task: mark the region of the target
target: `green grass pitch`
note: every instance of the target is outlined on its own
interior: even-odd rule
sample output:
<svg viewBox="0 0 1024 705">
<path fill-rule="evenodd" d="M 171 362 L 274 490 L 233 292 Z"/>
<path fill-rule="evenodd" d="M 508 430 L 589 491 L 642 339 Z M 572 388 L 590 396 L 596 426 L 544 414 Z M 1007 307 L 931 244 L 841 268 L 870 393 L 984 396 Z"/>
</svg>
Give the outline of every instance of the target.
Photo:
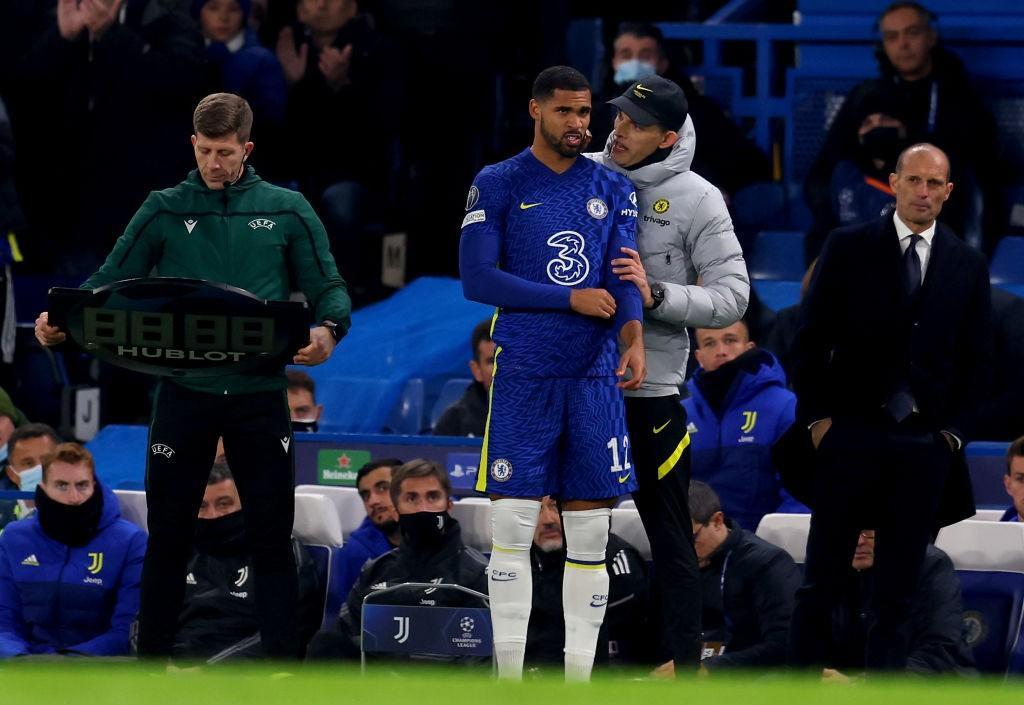
<svg viewBox="0 0 1024 705">
<path fill-rule="evenodd" d="M 195 672 L 169 672 L 132 663 L 62 662 L 8 662 L 0 665 L 0 701 L 6 705 L 178 705 L 345 705 L 350 704 L 395 705 L 618 705 L 818 705 L 1019 705 L 1024 702 L 1024 683 L 994 679 L 905 678 L 838 685 L 778 675 L 756 676 L 722 673 L 706 680 L 650 681 L 639 674 L 598 675 L 592 684 L 567 686 L 556 675 L 513 683 L 498 682 L 487 675 L 463 670 L 414 668 L 377 670 L 364 676 L 352 668 L 299 667 L 286 672 L 258 666 L 218 666 Z"/>
</svg>

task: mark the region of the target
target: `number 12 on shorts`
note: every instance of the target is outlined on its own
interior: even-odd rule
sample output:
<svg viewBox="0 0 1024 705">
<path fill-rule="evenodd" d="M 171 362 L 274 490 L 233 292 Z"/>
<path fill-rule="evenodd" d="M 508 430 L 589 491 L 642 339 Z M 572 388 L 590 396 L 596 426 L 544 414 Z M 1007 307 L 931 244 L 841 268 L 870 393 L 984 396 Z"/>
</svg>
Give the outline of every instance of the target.
<svg viewBox="0 0 1024 705">
<path fill-rule="evenodd" d="M 605 446 L 611 450 L 612 458 L 612 464 L 610 468 L 610 472 L 617 473 L 626 470 L 630 470 L 632 466 L 628 459 L 629 445 L 629 437 L 626 435 L 622 437 L 622 458 L 623 464 L 620 465 L 619 444 L 619 439 L 613 436 Z"/>
</svg>

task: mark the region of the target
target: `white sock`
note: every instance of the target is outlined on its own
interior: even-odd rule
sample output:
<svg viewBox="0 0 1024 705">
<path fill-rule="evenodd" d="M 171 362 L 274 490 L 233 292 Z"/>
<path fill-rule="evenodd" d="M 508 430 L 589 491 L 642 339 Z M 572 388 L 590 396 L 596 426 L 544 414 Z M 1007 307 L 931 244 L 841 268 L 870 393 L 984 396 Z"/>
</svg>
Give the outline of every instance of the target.
<svg viewBox="0 0 1024 705">
<path fill-rule="evenodd" d="M 611 512 L 610 508 L 563 512 L 563 524 L 566 537 L 567 556 L 563 580 L 563 605 L 565 621 L 565 680 L 571 682 L 589 682 L 594 662 L 599 631 L 607 609 L 609 582 L 605 560 Z"/>
<path fill-rule="evenodd" d="M 524 656 L 529 619 L 532 606 L 532 576 L 530 560 L 530 550 L 541 504 L 533 500 L 501 499 L 491 503 L 492 537 L 492 551 L 488 568 L 488 584 L 494 644 L 494 658 L 497 665 L 499 678 L 518 680 L 522 678 Z"/>
</svg>

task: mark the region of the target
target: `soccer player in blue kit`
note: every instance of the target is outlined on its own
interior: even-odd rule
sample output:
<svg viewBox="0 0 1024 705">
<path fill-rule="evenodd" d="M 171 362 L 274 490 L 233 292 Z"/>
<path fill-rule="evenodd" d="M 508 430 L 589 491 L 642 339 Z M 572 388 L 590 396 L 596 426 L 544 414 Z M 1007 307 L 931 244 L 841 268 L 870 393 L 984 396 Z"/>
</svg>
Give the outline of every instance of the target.
<svg viewBox="0 0 1024 705">
<path fill-rule="evenodd" d="M 476 488 L 491 496 L 493 541 L 488 578 L 498 677 L 520 679 L 532 599 L 532 580 L 529 553 L 543 495 L 557 496 L 562 509 L 567 552 L 563 584 L 566 680 L 581 681 L 591 676 L 598 634 L 606 610 L 609 581 L 604 562 L 612 507 L 619 496 L 636 490 L 621 389 L 637 389 L 647 373 L 642 337 L 642 302 L 637 287 L 613 274 L 611 262 L 626 247 L 635 249 L 636 199 L 629 179 L 580 156 L 590 118 L 591 92 L 586 78 L 573 68 L 558 66 L 541 71 L 534 83 L 529 109 L 534 125 L 533 145 L 513 158 L 482 169 L 469 192 L 460 245 L 460 270 L 466 298 L 497 306 L 491 333 L 497 346 L 489 412 Z"/>
</svg>

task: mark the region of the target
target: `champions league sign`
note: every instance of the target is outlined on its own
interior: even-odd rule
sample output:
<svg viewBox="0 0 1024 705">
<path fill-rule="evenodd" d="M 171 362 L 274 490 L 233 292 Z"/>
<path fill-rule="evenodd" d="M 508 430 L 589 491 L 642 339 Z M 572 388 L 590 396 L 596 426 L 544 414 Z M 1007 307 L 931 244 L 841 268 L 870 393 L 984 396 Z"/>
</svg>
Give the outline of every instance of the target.
<svg viewBox="0 0 1024 705">
<path fill-rule="evenodd" d="M 148 278 L 126 280 L 93 290 L 52 288 L 49 293 L 49 322 L 66 332 L 70 340 L 99 359 L 130 370 L 159 376 L 196 377 L 237 373 L 286 363 L 297 350 L 309 341 L 309 317 L 305 303 L 269 301 L 258 298 L 249 292 L 232 286 L 182 278 Z"/>
</svg>

